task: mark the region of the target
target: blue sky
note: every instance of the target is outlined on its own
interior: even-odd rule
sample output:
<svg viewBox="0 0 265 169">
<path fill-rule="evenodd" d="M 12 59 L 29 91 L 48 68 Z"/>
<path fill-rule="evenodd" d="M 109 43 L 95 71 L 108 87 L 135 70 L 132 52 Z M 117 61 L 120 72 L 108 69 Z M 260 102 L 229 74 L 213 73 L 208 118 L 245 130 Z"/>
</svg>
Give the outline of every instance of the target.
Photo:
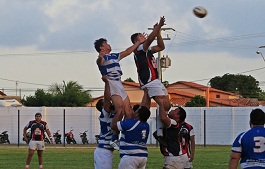
<svg viewBox="0 0 265 169">
<path fill-rule="evenodd" d="M 142 32 L 150 33 L 149 29 L 159 20 L 160 16 L 165 16 L 166 20 L 165 28 L 171 28 L 175 30 L 162 31 L 162 37 L 168 37 L 172 40 L 165 40 L 166 48 L 163 53 L 171 58 L 172 64 L 170 68 L 163 70 L 163 79 L 173 83 L 181 80 L 194 82 L 205 85 L 212 77 L 225 75 L 225 73 L 250 75 L 260 82 L 260 87 L 265 91 L 265 63 L 260 55 L 256 54 L 257 49 L 265 54 L 265 48 L 260 49 L 257 47 L 265 45 L 265 0 L 214 0 L 155 0 L 112 0 L 51 0 L 39 1 L 29 0 L 25 1 L 19 0 L 0 0 L 0 7 L 0 52 L 1 67 L 0 76 L 0 87 L 7 95 L 16 95 L 21 88 L 21 96 L 33 94 L 37 88 L 47 89 L 52 83 L 61 83 L 65 81 L 76 81 L 86 89 L 97 90 L 91 94 L 97 96 L 102 94 L 103 85 L 100 74 L 95 63 L 97 55 L 93 45 L 95 40 L 102 37 L 106 38 L 113 48 L 112 52 L 119 52 L 132 45 L 130 39 L 131 33 Z M 120 62 L 124 74 L 122 80 L 130 77 L 137 82 L 137 75 L 132 54 Z M 193 16 L 192 9 L 197 6 L 204 6 L 209 14 L 203 19 Z"/>
</svg>

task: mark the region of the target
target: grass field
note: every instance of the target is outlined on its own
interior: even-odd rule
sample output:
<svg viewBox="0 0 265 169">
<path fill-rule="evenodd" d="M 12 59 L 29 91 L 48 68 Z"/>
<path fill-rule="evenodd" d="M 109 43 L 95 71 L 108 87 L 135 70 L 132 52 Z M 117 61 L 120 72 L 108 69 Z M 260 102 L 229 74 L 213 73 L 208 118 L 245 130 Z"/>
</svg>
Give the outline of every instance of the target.
<svg viewBox="0 0 265 169">
<path fill-rule="evenodd" d="M 49 145 L 44 152 L 44 161 L 43 165 L 44 169 L 93 169 L 93 154 L 95 147 L 90 145 L 82 146 L 84 145 L 74 145 L 78 147 L 59 147 L 55 145 Z M 195 157 L 193 164 L 193 169 L 224 169 L 228 168 L 228 164 L 231 146 L 196 146 Z M 23 169 L 25 165 L 25 161 L 27 157 L 27 146 L 22 146 L 18 148 L 16 145 L 0 145 L 0 169 L 8 168 L 9 169 Z M 160 153 L 159 148 L 154 146 L 148 146 L 149 154 L 146 169 L 161 169 L 163 162 L 163 157 Z M 38 169 L 37 154 L 35 153 L 31 162 L 30 169 Z M 117 151 L 114 152 L 113 168 L 116 169 L 118 165 L 119 161 L 119 155 Z"/>
</svg>

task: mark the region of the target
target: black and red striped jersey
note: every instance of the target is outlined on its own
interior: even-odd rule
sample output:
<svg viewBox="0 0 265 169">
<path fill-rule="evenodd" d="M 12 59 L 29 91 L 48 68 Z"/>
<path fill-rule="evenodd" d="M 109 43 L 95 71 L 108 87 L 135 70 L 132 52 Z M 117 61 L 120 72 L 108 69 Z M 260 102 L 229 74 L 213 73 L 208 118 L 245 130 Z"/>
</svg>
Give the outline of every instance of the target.
<svg viewBox="0 0 265 169">
<path fill-rule="evenodd" d="M 163 134 L 168 145 L 168 147 L 164 147 L 163 145 L 160 145 L 160 149 L 161 153 L 165 156 L 171 156 L 169 155 L 178 156 L 184 154 L 189 154 L 189 147 L 190 137 L 190 133 L 193 129 L 193 128 L 190 124 L 186 123 L 182 123 L 184 124 L 172 125 L 168 128 L 166 128 L 163 130 Z"/>
<path fill-rule="evenodd" d="M 151 50 L 149 48 L 147 52 L 143 50 L 143 45 L 141 44 L 134 52 L 134 58 L 137 69 L 138 75 L 138 79 L 141 86 L 142 86 L 156 79 L 158 79 L 158 73 L 156 60 Z"/>
<path fill-rule="evenodd" d="M 26 127 L 31 129 L 31 139 L 35 141 L 43 141 L 44 139 L 44 133 L 47 128 L 47 123 L 44 121 L 37 122 L 36 120 L 33 120 L 29 122 Z"/>
</svg>

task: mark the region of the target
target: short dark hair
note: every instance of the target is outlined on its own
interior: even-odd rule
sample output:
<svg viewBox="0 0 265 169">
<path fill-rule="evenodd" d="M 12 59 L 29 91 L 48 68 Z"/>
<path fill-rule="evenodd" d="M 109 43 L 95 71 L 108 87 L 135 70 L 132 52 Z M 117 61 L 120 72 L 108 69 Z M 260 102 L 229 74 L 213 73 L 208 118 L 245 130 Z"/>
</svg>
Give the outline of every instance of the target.
<svg viewBox="0 0 265 169">
<path fill-rule="evenodd" d="M 95 48 L 98 53 L 101 51 L 100 48 L 104 42 L 106 42 L 108 41 L 104 38 L 99 38 L 101 39 L 95 40 L 94 45 Z"/>
<path fill-rule="evenodd" d="M 137 113 L 139 114 L 139 120 L 142 121 L 146 122 L 150 116 L 151 114 L 150 110 L 146 107 L 144 106 L 140 106 L 138 109 Z"/>
<path fill-rule="evenodd" d="M 257 108 L 257 109 L 252 110 L 250 114 L 250 123 L 254 125 L 264 125 L 265 121 L 265 115 L 263 111 L 261 109 Z"/>
<path fill-rule="evenodd" d="M 182 107 L 178 107 L 179 111 L 178 113 L 179 115 L 179 120 L 180 122 L 184 122 L 186 118 L 186 112 Z"/>
<path fill-rule="evenodd" d="M 131 40 L 133 44 L 134 44 L 137 39 L 137 36 L 141 33 L 133 33 L 135 34 L 131 35 Z"/>
<path fill-rule="evenodd" d="M 42 114 L 39 112 L 38 111 L 35 115 L 35 118 L 37 116 L 41 116 L 42 118 Z"/>
<path fill-rule="evenodd" d="M 133 110 L 135 113 L 137 109 L 138 110 L 140 106 L 141 105 L 137 104 L 133 106 Z"/>
<path fill-rule="evenodd" d="M 101 99 L 97 101 L 99 102 L 96 103 L 96 106 L 97 110 L 101 112 L 103 107 L 104 101 L 105 100 Z"/>
</svg>

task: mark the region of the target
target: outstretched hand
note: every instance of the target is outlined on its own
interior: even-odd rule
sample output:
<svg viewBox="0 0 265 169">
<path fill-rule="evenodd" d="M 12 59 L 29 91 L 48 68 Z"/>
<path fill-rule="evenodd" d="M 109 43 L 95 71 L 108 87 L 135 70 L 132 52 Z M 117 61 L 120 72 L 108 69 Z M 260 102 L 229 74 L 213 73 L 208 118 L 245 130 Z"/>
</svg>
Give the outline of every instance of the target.
<svg viewBox="0 0 265 169">
<path fill-rule="evenodd" d="M 103 58 L 105 54 L 106 54 L 104 50 L 102 50 L 99 52 L 99 56 L 97 57 L 102 58 Z"/>
<path fill-rule="evenodd" d="M 161 19 L 160 20 L 158 25 L 162 27 L 164 24 L 165 26 L 165 17 L 163 16 L 159 18 Z"/>
<path fill-rule="evenodd" d="M 160 19 L 159 23 L 157 23 L 152 27 L 156 28 L 154 27 L 158 26 L 161 28 L 164 24 L 165 26 L 165 17 L 163 16 L 164 17 L 160 17 Z"/>
</svg>

